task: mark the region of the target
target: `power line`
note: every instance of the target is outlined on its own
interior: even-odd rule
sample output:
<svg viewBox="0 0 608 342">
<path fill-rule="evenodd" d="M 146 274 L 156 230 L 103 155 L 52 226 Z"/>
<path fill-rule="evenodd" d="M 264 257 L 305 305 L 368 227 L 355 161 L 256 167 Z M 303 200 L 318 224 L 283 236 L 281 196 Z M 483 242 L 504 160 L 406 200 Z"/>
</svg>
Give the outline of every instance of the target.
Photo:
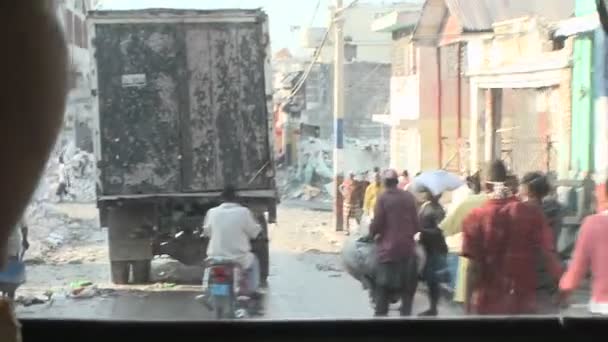
<svg viewBox="0 0 608 342">
<path fill-rule="evenodd" d="M 359 1 L 360 0 L 355 0 L 351 2 L 348 6 L 344 8 L 344 10 L 349 9 L 356 5 Z"/>
<path fill-rule="evenodd" d="M 288 101 L 296 95 L 304 84 L 310 73 L 320 57 L 324 46 L 328 40 L 329 34 L 334 25 L 333 20 L 330 25 L 326 31 L 322 41 L 321 42 L 314 55 L 312 60 L 309 64 L 304 74 L 300 79 L 294 89 L 290 94 L 284 101 Z"/>
<path fill-rule="evenodd" d="M 314 22 L 316 18 L 317 13 L 320 6 L 321 0 L 318 0 L 314 10 L 313 15 L 310 22 L 309 27 L 313 27 Z"/>
<path fill-rule="evenodd" d="M 312 60 L 308 66 L 304 74 L 300 79 L 294 89 L 290 94 L 284 101 L 288 101 L 296 95 L 305 83 L 312 70 L 314 66 L 317 62 L 321 55 L 323 48 L 327 42 L 331 31 L 334 26 L 335 20 L 339 13 L 351 8 L 357 4 L 360 0 L 353 0 L 349 5 L 340 9 L 336 9 L 336 13 L 334 14 L 329 26 L 326 31 L 322 40 L 314 55 Z"/>
</svg>

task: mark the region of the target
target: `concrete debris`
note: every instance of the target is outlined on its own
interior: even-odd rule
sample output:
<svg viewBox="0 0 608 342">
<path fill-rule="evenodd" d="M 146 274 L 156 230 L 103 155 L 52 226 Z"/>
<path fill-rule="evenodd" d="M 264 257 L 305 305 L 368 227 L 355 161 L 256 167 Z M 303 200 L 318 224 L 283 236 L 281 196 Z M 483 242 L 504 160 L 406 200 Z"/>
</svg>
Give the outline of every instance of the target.
<svg viewBox="0 0 608 342">
<path fill-rule="evenodd" d="M 100 294 L 96 285 L 89 284 L 74 288 L 68 293 L 68 298 L 79 299 L 85 299 L 92 298 Z"/>
<path fill-rule="evenodd" d="M 63 236 L 57 233 L 51 233 L 47 238 L 47 242 L 52 248 L 56 248 L 62 245 L 63 241 Z"/>
<path fill-rule="evenodd" d="M 65 164 L 65 173 L 68 184 L 68 191 L 69 195 L 65 198 L 74 202 L 85 203 L 94 201 L 96 197 L 96 181 L 95 159 L 94 155 L 88 152 L 78 149 L 73 142 L 69 142 L 63 146 L 59 146 L 52 152 L 45 168 L 44 174 L 34 195 L 33 203 L 44 202 L 57 202 L 58 198 L 56 192 L 59 185 L 59 160 L 62 156 Z"/>
<path fill-rule="evenodd" d="M 321 193 L 321 189 L 308 185 L 305 184 L 303 188 L 303 199 L 308 200 L 314 199 L 314 198 L 318 197 Z"/>
<path fill-rule="evenodd" d="M 298 142 L 297 163 L 279 175 L 279 186 L 285 199 L 299 199 L 309 201 L 330 202 L 334 196 L 333 167 L 333 146 L 331 141 L 314 138 L 307 138 Z M 362 174 L 366 171 L 370 171 L 375 167 L 383 167 L 388 165 L 388 153 L 386 142 L 379 140 L 346 139 L 344 148 L 345 166 L 348 170 L 354 170 L 358 174 Z M 311 188 L 319 189 L 319 192 L 310 193 Z"/>
</svg>

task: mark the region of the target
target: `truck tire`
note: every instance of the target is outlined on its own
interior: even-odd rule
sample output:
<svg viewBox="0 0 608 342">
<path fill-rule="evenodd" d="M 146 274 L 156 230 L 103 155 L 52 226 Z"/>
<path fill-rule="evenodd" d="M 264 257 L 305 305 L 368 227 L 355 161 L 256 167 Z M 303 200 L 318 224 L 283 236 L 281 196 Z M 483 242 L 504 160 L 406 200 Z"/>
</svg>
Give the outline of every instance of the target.
<svg viewBox="0 0 608 342">
<path fill-rule="evenodd" d="M 269 270 L 269 247 L 268 230 L 268 226 L 264 215 L 259 215 L 257 218 L 261 226 L 263 232 L 261 238 L 254 242 L 254 253 L 258 259 L 260 264 L 260 284 L 262 287 L 266 287 L 268 282 Z"/>
<path fill-rule="evenodd" d="M 130 267 L 129 263 L 125 261 L 111 261 L 111 277 L 112 283 L 119 285 L 123 285 L 128 284 L 129 279 Z"/>
<path fill-rule="evenodd" d="M 151 276 L 151 260 L 140 260 L 131 262 L 131 265 L 133 273 L 133 284 L 145 284 L 149 283 L 151 279 L 150 274 Z"/>
<path fill-rule="evenodd" d="M 133 270 L 133 281 L 137 283 L 147 283 L 150 278 L 150 262 L 153 258 L 152 243 L 152 230 L 148 228 L 155 219 L 156 215 L 152 206 L 142 203 L 128 203 L 118 206 L 112 207 L 108 212 L 107 218 L 108 226 L 108 232 L 109 254 L 112 267 L 112 278 L 114 283 L 119 284 L 128 284 L 130 271 Z"/>
</svg>

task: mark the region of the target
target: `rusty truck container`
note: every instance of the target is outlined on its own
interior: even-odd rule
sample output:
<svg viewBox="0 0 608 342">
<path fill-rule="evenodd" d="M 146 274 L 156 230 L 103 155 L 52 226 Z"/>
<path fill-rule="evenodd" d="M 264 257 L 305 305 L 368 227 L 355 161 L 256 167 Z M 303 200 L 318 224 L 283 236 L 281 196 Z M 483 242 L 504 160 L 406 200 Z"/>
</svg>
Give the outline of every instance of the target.
<svg viewBox="0 0 608 342">
<path fill-rule="evenodd" d="M 233 184 L 261 221 L 267 211 L 274 217 L 276 196 L 274 174 L 270 108 L 271 95 L 269 42 L 267 16 L 262 10 L 195 10 L 147 9 L 122 11 L 94 11 L 89 13 L 88 24 L 92 49 L 92 86 L 96 111 L 94 149 L 98 164 L 98 204 L 103 225 L 108 225 L 113 278 L 123 284 L 126 265 L 143 264 L 144 274 L 162 235 L 164 244 L 175 231 L 186 227 L 194 231 L 208 208 L 217 204 L 219 194 L 226 184 Z"/>
</svg>

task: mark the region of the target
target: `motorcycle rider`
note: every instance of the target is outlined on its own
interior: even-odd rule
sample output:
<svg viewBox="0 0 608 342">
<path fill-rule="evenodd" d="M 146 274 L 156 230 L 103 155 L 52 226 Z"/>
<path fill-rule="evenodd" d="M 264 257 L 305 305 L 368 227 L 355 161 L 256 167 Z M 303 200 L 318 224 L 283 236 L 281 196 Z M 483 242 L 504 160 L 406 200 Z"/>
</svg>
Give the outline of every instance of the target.
<svg viewBox="0 0 608 342">
<path fill-rule="evenodd" d="M 239 264 L 244 273 L 247 278 L 247 294 L 253 294 L 257 291 L 260 281 L 260 266 L 259 261 L 256 256 L 252 253 L 252 247 L 250 241 L 257 238 L 262 231 L 262 229 L 252 214 L 249 209 L 237 203 L 237 196 L 235 187 L 227 185 L 221 195 L 223 203 L 217 207 L 210 209 L 205 216 L 203 227 L 205 236 L 209 237 L 209 243 L 207 251 L 208 258 L 218 258 L 232 260 Z"/>
</svg>

